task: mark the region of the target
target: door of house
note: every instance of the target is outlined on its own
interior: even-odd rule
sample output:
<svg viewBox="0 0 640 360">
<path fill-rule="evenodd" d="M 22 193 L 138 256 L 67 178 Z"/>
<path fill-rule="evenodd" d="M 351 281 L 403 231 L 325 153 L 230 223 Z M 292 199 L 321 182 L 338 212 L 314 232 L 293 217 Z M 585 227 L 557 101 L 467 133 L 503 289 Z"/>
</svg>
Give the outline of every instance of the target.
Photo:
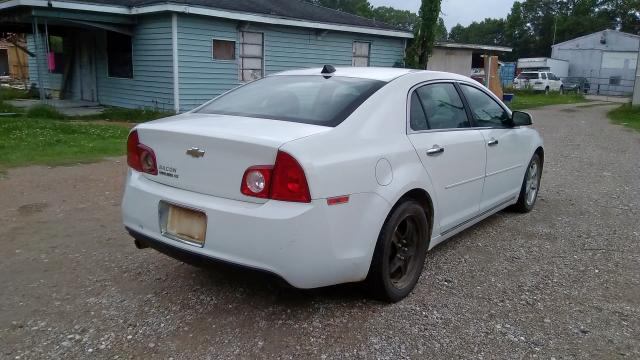
<svg viewBox="0 0 640 360">
<path fill-rule="evenodd" d="M 93 32 L 85 32 L 78 34 L 78 51 L 80 96 L 81 100 L 95 102 L 97 101 L 96 69 L 95 52 L 95 36 Z"/>
<path fill-rule="evenodd" d="M 10 75 L 9 74 L 10 72 L 8 58 L 8 51 L 5 49 L 0 49 L 0 76 Z"/>
</svg>

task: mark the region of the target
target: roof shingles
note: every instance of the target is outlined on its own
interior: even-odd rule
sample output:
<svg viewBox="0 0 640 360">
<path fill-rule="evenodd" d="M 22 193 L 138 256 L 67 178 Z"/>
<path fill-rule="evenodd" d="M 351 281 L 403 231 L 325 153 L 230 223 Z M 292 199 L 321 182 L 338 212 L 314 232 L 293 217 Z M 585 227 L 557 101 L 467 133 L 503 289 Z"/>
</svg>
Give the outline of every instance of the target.
<svg viewBox="0 0 640 360">
<path fill-rule="evenodd" d="M 340 11 L 319 6 L 298 0 L 80 0 L 75 2 L 109 5 L 117 5 L 131 7 L 138 7 L 151 5 L 168 4 L 186 5 L 193 6 L 246 13 L 252 13 L 276 17 L 309 21 L 353 26 L 406 32 L 406 30 L 400 29 L 391 25 Z"/>
</svg>

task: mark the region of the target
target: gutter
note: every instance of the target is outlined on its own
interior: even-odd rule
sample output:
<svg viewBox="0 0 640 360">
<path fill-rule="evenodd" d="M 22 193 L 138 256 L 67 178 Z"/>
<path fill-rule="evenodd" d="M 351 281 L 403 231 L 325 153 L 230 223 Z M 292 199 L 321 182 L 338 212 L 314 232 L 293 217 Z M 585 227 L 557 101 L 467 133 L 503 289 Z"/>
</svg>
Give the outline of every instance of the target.
<svg viewBox="0 0 640 360">
<path fill-rule="evenodd" d="M 265 15 L 206 8 L 187 5 L 161 4 L 136 7 L 128 7 L 115 5 L 103 5 L 80 3 L 75 3 L 63 1 L 31 0 L 11 0 L 0 3 L 0 11 L 6 9 L 19 6 L 41 7 L 83 11 L 99 12 L 126 15 L 141 15 L 162 12 L 169 12 L 201 15 L 242 21 L 316 29 L 329 30 L 393 37 L 409 39 L 413 37 L 413 33 L 393 30 L 389 30 L 347 25 L 336 24 L 284 18 Z"/>
</svg>

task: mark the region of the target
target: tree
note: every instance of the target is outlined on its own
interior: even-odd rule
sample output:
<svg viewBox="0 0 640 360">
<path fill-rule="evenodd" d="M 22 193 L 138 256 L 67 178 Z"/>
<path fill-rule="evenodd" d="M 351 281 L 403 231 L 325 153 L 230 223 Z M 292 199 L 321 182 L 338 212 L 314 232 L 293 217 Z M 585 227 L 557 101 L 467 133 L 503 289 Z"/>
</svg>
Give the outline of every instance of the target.
<svg viewBox="0 0 640 360">
<path fill-rule="evenodd" d="M 371 15 L 371 19 L 395 26 L 402 29 L 413 30 L 415 25 L 418 21 L 418 16 L 417 14 L 407 10 L 401 10 L 390 7 L 384 6 L 372 8 Z"/>
<path fill-rule="evenodd" d="M 419 20 L 414 31 L 414 38 L 410 47 L 407 51 L 407 57 L 406 62 L 407 66 L 415 68 L 426 69 L 428 60 L 437 39 L 438 33 L 438 24 L 440 20 L 441 0 L 422 0 L 419 15 Z"/>
</svg>

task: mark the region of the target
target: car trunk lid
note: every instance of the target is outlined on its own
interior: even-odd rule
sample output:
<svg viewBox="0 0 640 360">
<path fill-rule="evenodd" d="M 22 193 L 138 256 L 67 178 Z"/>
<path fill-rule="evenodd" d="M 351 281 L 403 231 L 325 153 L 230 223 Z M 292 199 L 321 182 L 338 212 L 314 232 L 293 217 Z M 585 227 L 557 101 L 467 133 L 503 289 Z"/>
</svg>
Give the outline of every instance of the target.
<svg viewBox="0 0 640 360">
<path fill-rule="evenodd" d="M 332 130 L 328 127 L 266 119 L 210 114 L 186 114 L 139 125 L 137 129 L 140 142 L 153 149 L 155 153 L 159 172 L 157 176 L 144 173 L 145 177 L 156 182 L 182 189 L 219 197 L 254 202 L 263 202 L 267 200 L 243 195 L 240 191 L 242 177 L 246 169 L 255 165 L 270 165 L 274 164 L 278 150 L 284 143 L 319 133 Z"/>
</svg>

